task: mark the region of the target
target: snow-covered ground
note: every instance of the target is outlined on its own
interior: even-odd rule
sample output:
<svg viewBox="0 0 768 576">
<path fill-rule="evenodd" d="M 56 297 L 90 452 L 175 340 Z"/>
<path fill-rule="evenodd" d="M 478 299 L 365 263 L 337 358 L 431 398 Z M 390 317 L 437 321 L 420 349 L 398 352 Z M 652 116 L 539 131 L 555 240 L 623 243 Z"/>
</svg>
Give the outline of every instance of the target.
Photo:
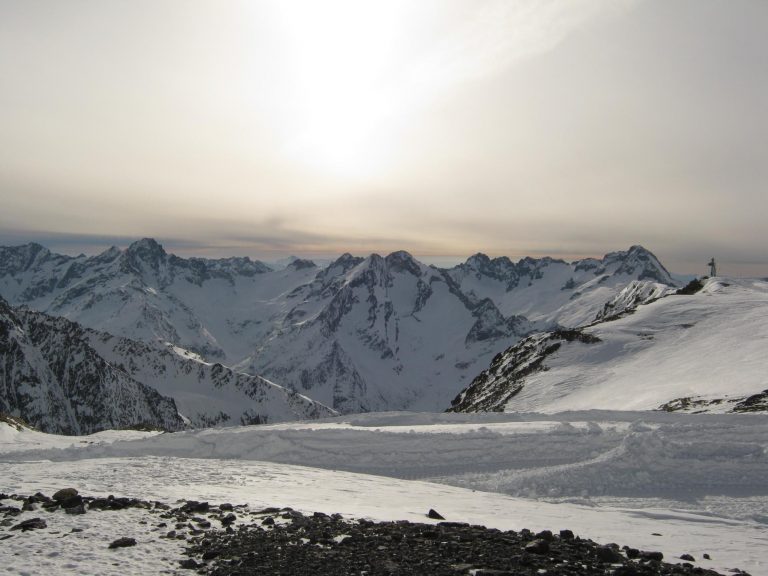
<svg viewBox="0 0 768 576">
<path fill-rule="evenodd" d="M 699 292 L 691 295 L 668 295 L 618 318 L 594 324 L 583 329 L 584 338 L 559 337 L 555 334 L 536 334 L 505 351 L 462 394 L 462 400 L 454 409 L 490 411 L 495 410 L 555 413 L 573 409 L 640 410 L 666 409 L 718 413 L 758 409 L 757 400 L 768 388 L 768 362 L 765 351 L 768 347 L 768 282 L 764 279 L 709 278 Z M 624 308 L 619 297 L 615 309 Z M 752 396 L 755 402 L 740 405 Z"/>
<path fill-rule="evenodd" d="M 154 435 L 132 432 L 106 433 L 80 438 L 56 437 L 0 425 L 0 492 L 30 494 L 39 490 L 49 495 L 68 485 L 87 495 L 127 496 L 172 503 L 181 498 L 250 505 L 251 509 L 279 506 L 381 520 L 429 521 L 424 514 L 433 507 L 449 519 L 504 529 L 570 529 L 583 537 L 663 552 L 667 561 L 675 562 L 683 552 L 694 555 L 698 565 L 724 572 L 739 567 L 755 576 L 768 574 L 768 415 L 698 415 L 639 412 L 588 411 L 556 414 L 439 414 L 393 413 L 360 415 L 315 422 L 221 429 Z M 22 533 L 0 528 L 0 538 L 11 533 L 13 537 L 0 541 L 1 573 L 122 574 L 174 571 L 184 543 L 160 538 L 159 519 L 139 525 L 138 512 L 90 512 L 82 517 L 38 510 L 19 517 L 43 516 L 50 528 Z M 107 544 L 122 535 L 137 538 L 137 547 L 108 551 Z"/>
</svg>

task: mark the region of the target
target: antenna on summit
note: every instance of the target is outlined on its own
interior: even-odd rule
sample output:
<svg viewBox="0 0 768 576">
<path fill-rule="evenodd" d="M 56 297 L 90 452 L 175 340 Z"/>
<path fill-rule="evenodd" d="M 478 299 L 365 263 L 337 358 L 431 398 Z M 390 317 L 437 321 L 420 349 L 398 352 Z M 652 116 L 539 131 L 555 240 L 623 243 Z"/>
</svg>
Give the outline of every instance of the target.
<svg viewBox="0 0 768 576">
<path fill-rule="evenodd" d="M 708 265 L 710 269 L 710 277 L 714 277 L 717 276 L 717 272 L 716 263 L 714 258 L 713 256 L 708 264 Z"/>
</svg>

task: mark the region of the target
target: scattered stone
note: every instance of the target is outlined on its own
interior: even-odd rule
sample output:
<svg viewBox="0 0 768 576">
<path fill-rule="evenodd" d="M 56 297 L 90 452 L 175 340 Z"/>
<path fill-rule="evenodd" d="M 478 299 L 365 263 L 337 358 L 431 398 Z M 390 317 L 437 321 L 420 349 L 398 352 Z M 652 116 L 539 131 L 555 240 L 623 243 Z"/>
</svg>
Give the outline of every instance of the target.
<svg viewBox="0 0 768 576">
<path fill-rule="evenodd" d="M 427 517 L 438 520 L 445 520 L 445 518 L 439 513 L 433 509 L 430 509 L 427 514 Z"/>
<path fill-rule="evenodd" d="M 304 515 L 289 508 L 267 508 L 273 513 L 252 512 L 245 506 L 222 505 L 213 507 L 206 502 L 182 501 L 182 506 L 170 509 L 154 503 L 125 498 L 90 498 L 77 495 L 52 500 L 40 494 L 26 498 L 13 495 L 13 499 L 28 505 L 41 504 L 71 514 L 85 513 L 86 509 L 119 510 L 128 507 L 145 508 L 151 514 L 167 521 L 158 523 L 150 514 L 137 519 L 156 531 L 177 525 L 177 530 L 171 530 L 159 538 L 183 540 L 190 558 L 178 561 L 181 569 L 190 569 L 207 576 L 231 576 L 249 574 L 300 574 L 316 576 L 347 576 L 363 574 L 370 576 L 461 576 L 593 576 L 718 576 L 716 572 L 685 563 L 665 564 L 661 552 L 643 551 L 624 546 L 624 555 L 617 544 L 602 545 L 575 536 L 571 530 L 560 530 L 558 537 L 547 529 L 534 534 L 531 530 L 506 531 L 458 522 L 448 522 L 432 508 L 427 516 L 441 522 L 428 524 L 405 521 L 375 522 L 368 520 L 346 520 L 339 514 L 316 513 Z M 47 526 L 43 519 L 33 518 L 10 528 L 22 532 Z M 108 545 L 110 549 L 137 545 L 135 538 L 119 538 Z M 233 528 L 236 507 L 242 520 L 252 519 Z M 76 497 L 80 504 L 66 507 L 67 500 Z M 680 554 L 680 560 L 696 561 L 690 554 Z M 214 519 L 222 522 L 219 530 L 212 527 Z M 14 534 L 0 534 L 0 540 L 11 538 Z M 6 518 L 0 522 L 10 526 L 13 522 Z M 81 532 L 81 528 L 72 528 L 70 532 Z M 275 514 L 283 518 L 278 525 Z"/>
<path fill-rule="evenodd" d="M 599 560 L 606 563 L 615 563 L 619 562 L 623 560 L 623 556 L 619 553 L 617 549 L 609 545 L 604 546 L 598 546 L 596 549 L 596 554 Z"/>
<path fill-rule="evenodd" d="M 711 560 L 711 558 L 709 554 L 708 553 L 704 553 L 703 556 L 703 558 L 707 560 Z"/>
<path fill-rule="evenodd" d="M 656 551 L 641 551 L 640 554 L 640 558 L 644 560 L 661 561 L 663 560 L 663 553 Z"/>
<path fill-rule="evenodd" d="M 114 541 L 109 544 L 108 549 L 114 549 L 118 548 L 135 546 L 137 543 L 134 538 L 126 537 L 121 537 Z"/>
<path fill-rule="evenodd" d="M 80 504 L 75 506 L 69 507 L 64 508 L 66 513 L 69 514 L 86 514 L 86 510 L 83 503 Z"/>
<path fill-rule="evenodd" d="M 280 508 L 272 507 L 268 507 L 254 513 L 254 514 L 259 515 L 265 515 L 263 514 L 273 515 L 278 513 L 282 510 Z"/>
<path fill-rule="evenodd" d="M 237 517 L 234 513 L 230 513 L 220 519 L 221 522 L 223 526 L 228 526 L 232 524 L 236 521 Z"/>
<path fill-rule="evenodd" d="M 84 502 L 83 498 L 79 495 L 77 495 L 67 498 L 59 499 L 58 502 L 61 508 L 66 509 L 75 507 L 79 506 L 83 506 Z"/>
<path fill-rule="evenodd" d="M 53 494 L 53 500 L 58 501 L 64 501 L 74 497 L 78 496 L 78 491 L 73 488 L 65 488 L 59 490 Z"/>
<path fill-rule="evenodd" d="M 1 506 L 0 510 L 6 517 L 11 516 L 15 516 L 19 515 L 23 511 L 19 508 L 14 506 Z"/>
<path fill-rule="evenodd" d="M 23 532 L 30 530 L 47 528 L 47 524 L 46 521 L 40 518 L 34 518 L 23 521 L 9 529 L 11 530 L 20 530 Z"/>
<path fill-rule="evenodd" d="M 626 556 L 630 559 L 634 559 L 639 558 L 641 552 L 637 549 L 626 546 L 624 546 L 623 549 L 625 552 Z"/>
<path fill-rule="evenodd" d="M 205 513 L 209 511 L 210 507 L 209 503 L 207 502 L 187 501 L 181 508 L 181 510 L 187 513 L 194 514 L 201 513 Z"/>
<path fill-rule="evenodd" d="M 619 567 L 613 572 L 613 576 L 638 576 L 639 573 L 635 565 L 631 564 L 626 564 Z"/>
<path fill-rule="evenodd" d="M 536 554 L 544 554 L 549 552 L 550 548 L 549 541 L 542 539 L 537 539 L 525 544 L 524 551 Z"/>
</svg>

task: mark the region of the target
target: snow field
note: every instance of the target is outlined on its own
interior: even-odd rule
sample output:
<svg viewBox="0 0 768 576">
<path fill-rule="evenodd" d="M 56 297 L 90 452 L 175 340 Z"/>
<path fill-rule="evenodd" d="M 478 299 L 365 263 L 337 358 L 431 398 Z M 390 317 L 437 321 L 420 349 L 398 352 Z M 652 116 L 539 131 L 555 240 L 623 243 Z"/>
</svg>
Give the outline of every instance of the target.
<svg viewBox="0 0 768 576">
<path fill-rule="evenodd" d="M 768 415 L 701 415 L 591 411 L 553 415 L 529 414 L 431 414 L 397 413 L 362 415 L 315 422 L 207 430 L 148 436 L 133 440 L 103 432 L 98 443 L 45 444 L 45 435 L 26 432 L 0 435 L 0 491 L 28 494 L 71 486 L 90 496 L 112 494 L 174 503 L 179 498 L 248 504 L 252 507 L 289 506 L 307 512 L 320 511 L 381 520 L 427 521 L 425 512 L 434 507 L 448 519 L 504 529 L 570 529 L 583 537 L 663 552 L 670 562 L 684 553 L 693 554 L 699 565 L 723 571 L 740 567 L 755 576 L 768 574 Z M 114 538 L 131 534 L 118 534 L 106 523 L 104 527 Z M 89 513 L 86 518 L 96 520 L 107 516 Z M 704 552 L 713 556 L 711 561 L 702 560 Z M 151 541 L 143 545 L 154 551 Z"/>
</svg>

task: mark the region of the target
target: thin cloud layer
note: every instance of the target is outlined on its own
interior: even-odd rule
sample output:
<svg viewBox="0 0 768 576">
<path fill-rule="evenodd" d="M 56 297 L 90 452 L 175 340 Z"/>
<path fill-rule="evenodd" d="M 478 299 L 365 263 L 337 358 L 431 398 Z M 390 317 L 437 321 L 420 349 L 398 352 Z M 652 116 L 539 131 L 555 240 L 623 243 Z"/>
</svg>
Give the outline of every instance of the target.
<svg viewBox="0 0 768 576">
<path fill-rule="evenodd" d="M 131 238 L 150 236 L 174 240 L 181 250 L 259 255 L 407 249 L 425 255 L 509 254 L 596 255 L 636 243 L 646 244 L 674 268 L 687 272 L 700 271 L 700 260 L 723 254 L 734 273 L 768 274 L 768 259 L 758 248 L 768 241 L 762 215 L 768 212 L 766 142 L 768 131 L 768 6 L 765 2 L 588 0 L 357 2 L 349 0 L 266 2 L 165 1 L 146 3 L 19 1 L 0 2 L 0 226 L 9 238 Z"/>
</svg>

